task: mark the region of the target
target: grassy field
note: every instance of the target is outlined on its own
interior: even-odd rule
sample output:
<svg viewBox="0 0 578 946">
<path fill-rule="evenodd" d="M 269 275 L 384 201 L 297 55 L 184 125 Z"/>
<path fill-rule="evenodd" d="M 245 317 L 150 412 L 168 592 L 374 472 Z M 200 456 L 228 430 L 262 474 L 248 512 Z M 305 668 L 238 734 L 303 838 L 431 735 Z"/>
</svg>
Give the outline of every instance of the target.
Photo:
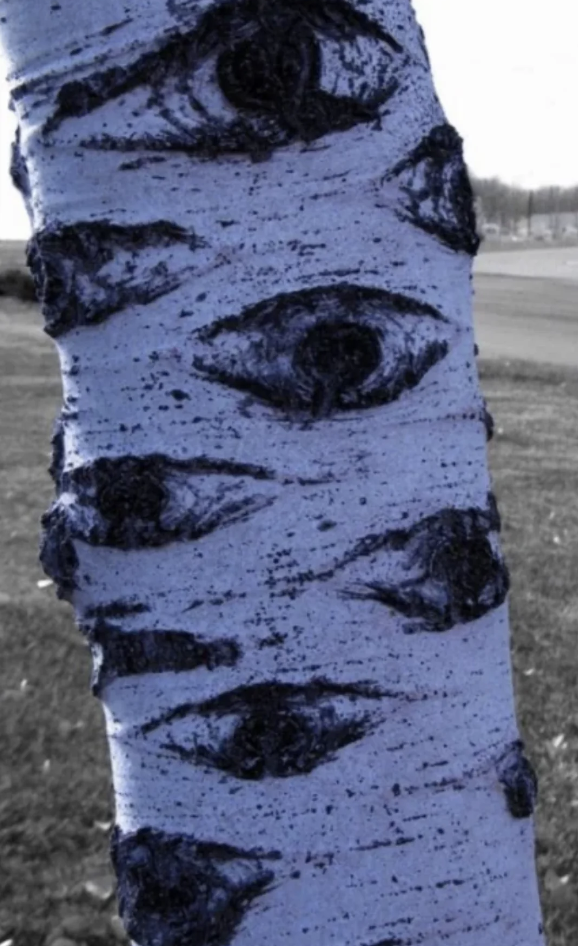
<svg viewBox="0 0 578 946">
<path fill-rule="evenodd" d="M 38 520 L 52 497 L 48 473 L 50 428 L 59 406 L 60 388 L 52 343 L 38 332 L 39 316 L 35 307 L 6 300 L 0 307 L 0 498 L 4 528 L 0 554 L 0 852 L 0 944 L 11 939 L 14 946 L 44 946 L 59 935 L 86 946 L 107 946 L 118 941 L 112 881 L 108 860 L 108 833 L 113 809 L 100 704 L 89 695 L 89 658 L 82 638 L 74 628 L 69 607 L 56 602 L 52 588 L 37 587 L 43 577 L 36 560 Z M 481 364 L 482 382 L 496 422 L 496 436 L 490 448 L 491 466 L 505 524 L 503 538 L 512 573 L 512 645 L 520 723 L 542 784 L 537 823 L 537 861 L 550 946 L 577 946 L 578 937 L 578 648 L 577 536 L 578 522 L 578 371 L 545 368 L 528 364 L 490 362 Z"/>
</svg>

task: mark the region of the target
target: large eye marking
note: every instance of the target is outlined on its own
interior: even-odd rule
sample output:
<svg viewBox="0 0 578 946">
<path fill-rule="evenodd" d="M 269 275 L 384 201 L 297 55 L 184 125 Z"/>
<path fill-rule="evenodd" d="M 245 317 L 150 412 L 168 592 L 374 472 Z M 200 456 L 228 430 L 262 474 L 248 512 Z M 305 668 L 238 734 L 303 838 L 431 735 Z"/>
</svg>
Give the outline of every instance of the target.
<svg viewBox="0 0 578 946">
<path fill-rule="evenodd" d="M 141 730 L 145 734 L 185 718 L 196 717 L 193 746 L 184 746 L 172 737 L 161 746 L 185 761 L 217 769 L 242 780 L 259 780 L 266 777 L 284 778 L 306 774 L 321 764 L 331 761 L 338 750 L 361 739 L 372 730 L 375 720 L 369 712 L 351 715 L 349 705 L 360 699 L 376 701 L 387 695 L 369 684 L 335 684 L 321 678 L 304 685 L 283 684 L 274 682 L 241 687 L 200 704 L 185 704 L 144 725 Z"/>
<path fill-rule="evenodd" d="M 152 673 L 173 672 L 180 673 L 203 667 L 211 670 L 221 666 L 234 666 L 241 657 L 241 649 L 235 640 L 224 638 L 212 641 L 205 640 L 189 632 L 172 630 L 133 630 L 124 632 L 118 627 L 103 619 L 97 619 L 92 626 L 86 626 L 85 631 L 93 653 L 94 667 L 92 682 L 93 693 L 99 696 L 103 687 L 117 678 Z"/>
<path fill-rule="evenodd" d="M 193 27 L 170 37 L 161 48 L 146 53 L 127 66 L 116 66 L 64 84 L 58 94 L 54 116 L 45 124 L 44 133 L 49 134 L 69 117 L 86 115 L 121 96 L 134 95 L 133 106 L 154 113 L 153 130 L 142 135 L 127 122 L 127 133 L 118 137 L 102 134 L 84 141 L 84 146 L 114 149 L 177 150 L 205 156 L 241 152 L 264 158 L 275 148 L 297 140 L 309 142 L 327 134 L 379 119 L 382 106 L 397 90 L 402 47 L 388 32 L 346 0 L 264 0 L 258 4 L 251 0 L 226 0 L 203 13 Z M 325 59 L 329 62 L 335 88 L 323 88 Z M 136 95 L 141 88 L 149 90 L 146 101 Z"/>
<path fill-rule="evenodd" d="M 111 855 L 118 882 L 119 911 L 130 937 L 140 943 L 165 943 L 169 946 L 183 946 L 194 943 L 221 946 L 232 942 L 237 927 L 250 908 L 251 901 L 269 889 L 275 878 L 268 862 L 281 860 L 279 851 L 244 850 L 216 842 L 198 840 L 190 836 L 171 834 L 146 826 L 133 833 L 125 833 L 115 826 L 111 840 Z"/>
<path fill-rule="evenodd" d="M 480 241 L 477 232 L 473 193 L 463 155 L 462 139 L 450 124 L 436 126 L 421 142 L 408 157 L 402 160 L 387 176 L 387 180 L 398 179 L 406 198 L 405 210 L 396 212 L 401 219 L 410 221 L 416 226 L 431 234 L 453 249 L 475 255 Z"/>
<path fill-rule="evenodd" d="M 192 253 L 205 244 L 196 235 L 170 222 L 160 220 L 138 225 L 122 226 L 102 221 L 81 221 L 73 225 L 52 225 L 37 232 L 27 246 L 27 262 L 32 272 L 46 322 L 45 331 L 53 338 L 82 325 L 99 323 L 130 305 L 145 305 L 178 288 L 186 272 L 186 265 L 177 270 L 169 252 L 180 245 Z M 165 261 L 159 261 L 159 247 L 169 250 Z"/>
<path fill-rule="evenodd" d="M 416 386 L 430 369 L 448 353 L 450 330 L 445 318 L 434 308 L 407 297 L 380 290 L 342 284 L 279 295 L 246 309 L 239 315 L 222 319 L 194 334 L 199 349 L 192 366 L 209 379 L 249 393 L 291 414 L 301 412 L 313 417 L 325 417 L 335 411 L 372 407 L 394 401 L 404 392 Z"/>
<path fill-rule="evenodd" d="M 492 496 L 487 509 L 445 509 L 420 521 L 408 531 L 400 530 L 374 537 L 358 550 L 357 557 L 382 549 L 403 552 L 403 571 L 413 572 L 412 576 L 387 585 L 376 582 L 366 583 L 365 590 L 345 592 L 350 597 L 376 600 L 413 620 L 407 630 L 438 632 L 449 630 L 456 625 L 476 620 L 503 603 L 509 589 L 509 574 L 501 554 L 490 540 L 490 532 L 499 530 L 499 518 Z"/>
<path fill-rule="evenodd" d="M 64 530 L 69 538 L 77 538 L 94 545 L 104 545 L 124 549 L 159 547 L 177 540 L 195 540 L 232 522 L 238 522 L 275 502 L 278 487 L 273 484 L 266 488 L 264 483 L 275 480 L 275 475 L 264 467 L 204 457 L 178 460 L 158 454 L 142 456 L 100 457 L 95 461 L 61 474 L 59 485 L 60 496 L 42 520 L 46 531 L 57 530 L 61 542 Z"/>
</svg>

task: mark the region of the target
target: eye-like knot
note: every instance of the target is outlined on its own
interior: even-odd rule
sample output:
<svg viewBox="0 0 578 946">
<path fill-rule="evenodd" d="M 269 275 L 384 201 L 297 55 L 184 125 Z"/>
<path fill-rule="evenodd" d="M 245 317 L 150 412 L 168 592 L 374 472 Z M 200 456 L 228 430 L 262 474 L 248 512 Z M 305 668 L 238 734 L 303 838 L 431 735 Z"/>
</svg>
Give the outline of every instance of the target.
<svg viewBox="0 0 578 946">
<path fill-rule="evenodd" d="M 274 31 L 265 28 L 255 31 L 249 38 L 241 40 L 222 52 L 217 63 L 217 75 L 221 90 L 231 104 L 237 108 L 262 113 L 283 114 L 288 109 L 298 110 L 308 92 L 312 93 L 318 87 L 321 71 L 321 62 L 319 44 L 313 32 L 305 23 L 291 20 Z"/>
</svg>

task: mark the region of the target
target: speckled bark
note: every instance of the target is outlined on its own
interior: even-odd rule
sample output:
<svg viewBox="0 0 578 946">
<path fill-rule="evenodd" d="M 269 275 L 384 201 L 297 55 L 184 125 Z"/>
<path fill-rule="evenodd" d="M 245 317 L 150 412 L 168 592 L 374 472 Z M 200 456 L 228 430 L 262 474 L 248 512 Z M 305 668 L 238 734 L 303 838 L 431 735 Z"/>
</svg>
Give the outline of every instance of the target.
<svg viewBox="0 0 578 946">
<path fill-rule="evenodd" d="M 532 818 L 537 786 L 514 717 L 506 600 L 509 578 L 499 547 L 499 518 L 485 462 L 492 422 L 478 388 L 471 317 L 471 258 L 477 247 L 471 192 L 459 140 L 436 99 L 423 39 L 408 0 L 165 0 L 0 0 L 0 34 L 12 65 L 10 84 L 20 124 L 11 167 L 35 226 L 28 257 L 61 360 L 64 402 L 53 436 L 55 500 L 43 521 L 42 564 L 71 603 L 94 656 L 93 688 L 105 707 L 116 798 L 116 824 L 112 841 L 121 912 L 135 946 L 418 946 L 539 946 L 543 943 L 534 871 Z"/>
</svg>

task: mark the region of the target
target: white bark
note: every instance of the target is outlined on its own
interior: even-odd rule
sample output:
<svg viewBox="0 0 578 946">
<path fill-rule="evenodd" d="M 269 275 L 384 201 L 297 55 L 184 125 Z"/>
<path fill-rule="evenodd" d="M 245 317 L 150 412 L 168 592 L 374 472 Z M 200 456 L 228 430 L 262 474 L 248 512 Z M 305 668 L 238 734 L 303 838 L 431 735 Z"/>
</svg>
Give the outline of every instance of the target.
<svg viewBox="0 0 578 946">
<path fill-rule="evenodd" d="M 10 82 L 22 133 L 16 175 L 26 189 L 36 237 L 30 258 L 45 291 L 45 313 L 61 359 L 65 398 L 53 463 L 59 496 L 46 521 L 44 559 L 93 644 L 96 688 L 106 714 L 117 807 L 116 857 L 124 918 L 138 946 L 170 946 L 190 942 L 308 946 L 390 944 L 537 946 L 543 942 L 534 870 L 532 773 L 516 741 L 504 576 L 486 462 L 486 418 L 475 369 L 471 309 L 471 210 L 458 147 L 437 100 L 423 46 L 408 0 L 373 0 L 357 7 L 336 1 L 235 3 L 230 40 L 221 18 L 211 39 L 209 3 L 0 0 L 0 34 L 12 66 Z M 257 8 L 269 44 L 278 42 L 280 10 L 294 17 L 279 49 L 299 76 L 282 80 L 300 101 L 247 107 L 247 89 L 225 93 L 228 45 L 255 41 Z M 315 49 L 322 49 L 321 77 L 315 78 Z"/>
</svg>

